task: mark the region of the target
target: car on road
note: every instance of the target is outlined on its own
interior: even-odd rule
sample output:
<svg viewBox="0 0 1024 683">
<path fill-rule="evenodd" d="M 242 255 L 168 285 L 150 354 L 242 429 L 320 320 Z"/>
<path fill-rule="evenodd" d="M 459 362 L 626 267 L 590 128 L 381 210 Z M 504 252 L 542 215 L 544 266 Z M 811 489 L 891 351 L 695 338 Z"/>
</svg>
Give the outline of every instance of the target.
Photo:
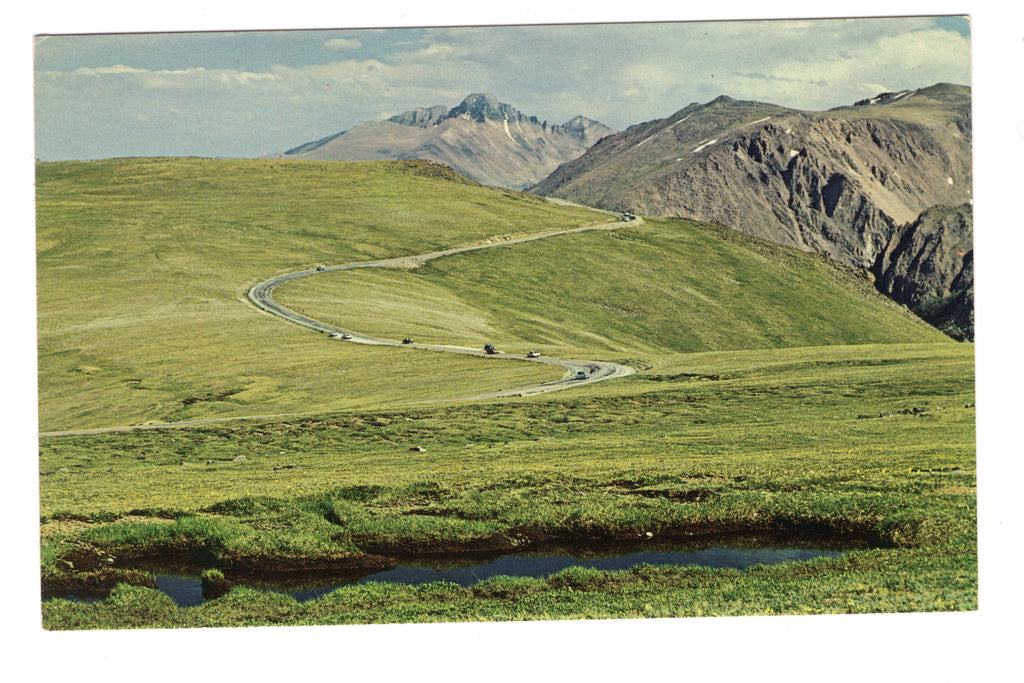
<svg viewBox="0 0 1024 683">
<path fill-rule="evenodd" d="M 587 372 L 583 370 L 579 370 L 575 375 L 575 379 L 580 380 L 587 379 L 589 376 Z"/>
<path fill-rule="evenodd" d="M 490 354 L 497 354 L 498 352 L 496 348 L 493 344 L 484 344 L 484 349 L 485 353 Z"/>
<path fill-rule="evenodd" d="M 322 265 L 318 265 L 316 268 L 316 271 L 321 272 L 325 271 L 326 269 L 326 267 Z"/>
<path fill-rule="evenodd" d="M 529 351 L 526 355 L 527 358 L 538 358 L 541 354 L 537 351 Z"/>
<path fill-rule="evenodd" d="M 350 340 L 352 339 L 352 335 L 347 333 L 343 333 L 340 338 L 343 340 Z"/>
<path fill-rule="evenodd" d="M 412 344 L 413 342 L 411 338 L 405 338 L 402 340 L 402 344 Z"/>
</svg>

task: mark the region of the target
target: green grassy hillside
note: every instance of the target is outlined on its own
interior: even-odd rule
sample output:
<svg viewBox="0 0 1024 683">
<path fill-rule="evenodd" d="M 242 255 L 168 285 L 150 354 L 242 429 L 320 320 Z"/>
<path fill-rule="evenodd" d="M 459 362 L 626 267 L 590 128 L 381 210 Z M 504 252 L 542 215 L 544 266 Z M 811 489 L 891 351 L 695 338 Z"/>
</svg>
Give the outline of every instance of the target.
<svg viewBox="0 0 1024 683">
<path fill-rule="evenodd" d="M 561 371 L 546 366 L 482 362 L 445 355 L 391 352 L 337 343 L 262 314 L 244 302 L 244 290 L 259 279 L 287 269 L 424 252 L 494 236 L 575 226 L 607 220 L 602 214 L 550 204 L 533 196 L 477 186 L 441 167 L 421 162 L 353 163 L 144 159 L 40 164 L 38 172 L 38 268 L 40 424 L 43 431 L 401 404 L 419 400 L 460 397 L 557 378 Z M 662 222 L 614 233 L 562 237 L 439 260 L 413 271 L 328 273 L 281 287 L 278 300 L 315 317 L 382 336 L 478 346 L 493 340 L 509 350 L 541 349 L 545 353 L 629 358 L 683 351 L 943 340 L 940 334 L 904 314 L 861 282 L 811 257 L 686 222 Z"/>
<path fill-rule="evenodd" d="M 558 369 L 511 363 L 482 363 L 436 354 L 382 354 L 377 350 L 327 343 L 324 338 L 261 313 L 243 301 L 246 287 L 277 272 L 326 263 L 419 253 L 496 235 L 578 226 L 607 220 L 603 214 L 550 204 L 532 196 L 478 186 L 437 165 L 418 162 L 381 163 L 226 161 L 192 159 L 123 159 L 107 161 L 46 163 L 37 165 L 37 236 L 40 429 L 46 431 L 253 414 L 265 415 L 479 393 L 480 388 L 500 389 L 559 377 Z"/>
<path fill-rule="evenodd" d="M 948 338 L 875 291 L 867 280 L 816 257 L 721 229 L 679 220 L 649 220 L 640 227 L 608 232 L 568 235 L 520 245 L 458 255 L 430 262 L 410 272 L 384 269 L 334 272 L 290 283 L 278 291 L 277 300 L 312 317 L 393 339 L 410 333 L 419 341 L 480 346 L 488 340 L 511 352 L 537 348 L 552 356 L 644 357 L 649 360 L 667 353 L 872 343 L 947 342 Z"/>
</svg>

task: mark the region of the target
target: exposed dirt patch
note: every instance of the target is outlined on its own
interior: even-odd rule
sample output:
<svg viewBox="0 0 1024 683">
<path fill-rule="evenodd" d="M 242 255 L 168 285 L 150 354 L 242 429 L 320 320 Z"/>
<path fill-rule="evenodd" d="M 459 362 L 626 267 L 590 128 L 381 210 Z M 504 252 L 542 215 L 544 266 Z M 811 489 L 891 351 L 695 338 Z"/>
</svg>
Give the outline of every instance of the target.
<svg viewBox="0 0 1024 683">
<path fill-rule="evenodd" d="M 928 413 L 930 408 L 922 406 L 916 406 L 914 407 L 888 411 L 876 414 L 866 414 L 858 415 L 858 419 L 866 419 L 881 418 L 903 416 L 903 415 L 918 416 Z"/>
<path fill-rule="evenodd" d="M 353 542 L 365 552 L 395 558 L 448 556 L 492 552 L 509 552 L 532 545 L 537 540 L 527 535 L 514 532 L 462 540 L 418 539 L 402 539 L 383 542 L 371 537 L 353 537 Z"/>
<path fill-rule="evenodd" d="M 43 599 L 73 595 L 80 598 L 100 598 L 108 596 L 115 585 L 120 583 L 157 589 L 156 583 L 152 576 L 141 571 L 105 568 L 97 571 L 80 572 L 47 576 L 43 577 L 41 585 Z"/>
<path fill-rule="evenodd" d="M 371 553 L 356 555 L 334 556 L 321 557 L 311 556 L 229 555 L 221 556 L 226 575 L 236 575 L 257 574 L 262 575 L 313 573 L 344 573 L 365 571 L 371 573 L 392 568 L 397 564 L 393 558 L 381 556 Z"/>
<path fill-rule="evenodd" d="M 621 492 L 627 495 L 635 495 L 647 498 L 661 498 L 678 502 L 690 503 L 711 501 L 720 497 L 719 492 L 703 489 L 690 489 L 686 490 L 668 489 L 638 489 L 636 490 Z"/>
<path fill-rule="evenodd" d="M 60 560 L 71 569 L 76 572 L 86 572 L 93 571 L 106 564 L 105 560 L 109 559 L 93 548 L 88 546 L 83 546 L 75 548 L 61 556 Z"/>
<path fill-rule="evenodd" d="M 211 392 L 203 396 L 199 396 L 187 397 L 180 402 L 185 405 L 190 405 L 197 402 L 216 401 L 221 401 L 241 392 L 241 389 L 234 389 L 222 392 Z"/>
<path fill-rule="evenodd" d="M 940 495 L 961 496 L 976 496 L 977 492 L 976 487 L 958 486 L 946 486 L 936 490 L 935 493 Z"/>
<path fill-rule="evenodd" d="M 722 375 L 716 374 L 686 373 L 676 373 L 678 374 L 667 375 L 661 374 L 641 375 L 639 378 L 651 381 L 675 381 L 689 379 L 712 381 L 718 381 L 726 378 Z"/>
<path fill-rule="evenodd" d="M 493 535 L 464 541 L 428 539 L 401 539 L 384 542 L 373 538 L 352 538 L 361 549 L 378 555 L 402 559 L 421 557 L 456 556 L 485 553 L 546 552 L 552 549 L 566 550 L 573 554 L 601 549 L 607 551 L 629 549 L 634 545 L 673 543 L 772 545 L 798 544 L 802 542 L 858 547 L 879 544 L 872 537 L 872 525 L 848 525 L 841 529 L 830 523 L 777 521 L 758 525 L 716 522 L 698 523 L 675 529 L 663 529 L 657 532 L 628 530 L 593 531 L 516 529 Z"/>
</svg>

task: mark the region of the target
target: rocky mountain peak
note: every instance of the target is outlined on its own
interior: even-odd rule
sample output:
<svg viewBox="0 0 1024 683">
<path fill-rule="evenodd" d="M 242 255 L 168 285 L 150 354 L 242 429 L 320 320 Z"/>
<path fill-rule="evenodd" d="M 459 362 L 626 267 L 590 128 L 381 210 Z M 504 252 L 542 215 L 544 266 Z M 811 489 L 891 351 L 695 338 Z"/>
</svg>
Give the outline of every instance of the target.
<svg viewBox="0 0 1024 683">
<path fill-rule="evenodd" d="M 582 131 L 598 123 L 598 122 L 580 115 L 577 115 L 562 125 L 563 129 L 576 131 Z"/>
<path fill-rule="evenodd" d="M 460 106 L 466 107 L 468 111 L 486 113 L 498 111 L 502 105 L 494 95 L 489 93 L 470 93 L 460 104 Z"/>
<path fill-rule="evenodd" d="M 506 120 L 515 121 L 525 118 L 522 113 L 510 105 L 500 102 L 494 95 L 487 93 L 471 93 L 460 104 L 450 110 L 444 118 L 454 118 L 460 116 L 465 116 L 479 122 L 489 119 L 494 120 Z"/>
<path fill-rule="evenodd" d="M 601 138 L 614 132 L 599 122 L 581 115 L 577 115 L 560 126 L 554 126 L 552 130 L 557 130 L 562 133 L 567 134 L 579 140 L 588 147 L 596 142 Z"/>
<path fill-rule="evenodd" d="M 295 147 L 284 153 L 285 158 L 306 159 L 379 160 L 384 159 L 425 159 L 446 165 L 476 182 L 515 189 L 524 189 L 533 185 L 564 163 L 580 156 L 587 148 L 614 131 L 594 120 L 578 115 L 564 125 L 550 125 L 534 116 L 528 116 L 489 93 L 474 92 L 468 95 L 457 106 L 450 108 L 440 105 L 413 109 L 381 121 L 359 124 L 348 130 Z"/>
<path fill-rule="evenodd" d="M 404 125 L 424 127 L 435 124 L 447 114 L 448 108 L 442 105 L 432 106 L 434 107 L 422 108 L 417 108 L 392 117 L 387 120 Z"/>
<path fill-rule="evenodd" d="M 867 106 L 879 104 L 889 104 L 913 93 L 909 89 L 897 92 L 886 92 L 880 93 L 874 97 L 860 100 L 854 103 L 854 106 Z"/>
</svg>

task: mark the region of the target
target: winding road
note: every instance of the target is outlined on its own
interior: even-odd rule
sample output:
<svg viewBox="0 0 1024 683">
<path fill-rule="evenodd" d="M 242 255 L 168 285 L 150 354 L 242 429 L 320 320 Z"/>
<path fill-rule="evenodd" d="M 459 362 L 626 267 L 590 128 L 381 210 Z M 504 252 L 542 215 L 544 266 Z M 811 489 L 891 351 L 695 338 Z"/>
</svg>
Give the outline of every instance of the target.
<svg viewBox="0 0 1024 683">
<path fill-rule="evenodd" d="M 562 378 L 544 383 L 461 398 L 465 400 L 519 396 L 543 393 L 634 374 L 634 369 L 624 365 L 602 361 L 562 359 L 545 357 L 529 358 L 523 355 L 501 353 L 489 354 L 480 349 L 443 345 L 405 344 L 398 340 L 383 339 L 341 328 L 304 316 L 277 303 L 271 296 L 275 288 L 285 283 L 320 273 L 365 268 L 410 268 L 435 259 L 461 253 L 537 240 L 555 236 L 597 230 L 614 230 L 642 225 L 642 218 L 593 209 L 619 218 L 619 220 L 567 229 L 493 238 L 480 242 L 424 254 L 371 261 L 356 262 L 283 273 L 258 283 L 248 290 L 247 298 L 256 307 L 283 320 L 327 334 L 350 335 L 350 343 L 409 348 L 465 354 L 495 359 L 507 359 L 556 365 L 565 368 L 566 372 Z M 173 422 L 153 422 L 128 426 L 49 432 L 40 432 L 39 437 L 64 436 L 163 428 L 196 426 L 222 422 L 292 417 L 301 413 L 290 413 L 278 415 L 256 415 Z M 587 374 L 586 379 L 575 379 L 581 369 Z M 554 203 L 572 205 L 571 202 L 547 198 Z"/>
<path fill-rule="evenodd" d="M 345 335 L 347 342 L 383 346 L 389 346 L 465 354 L 495 359 L 508 359 L 557 365 L 566 369 L 566 374 L 560 379 L 540 384 L 498 391 L 464 398 L 476 399 L 518 396 L 549 392 L 612 378 L 628 376 L 634 373 L 633 367 L 602 361 L 563 359 L 544 357 L 529 358 L 524 355 L 500 353 L 490 355 L 479 349 L 446 345 L 407 343 L 397 340 L 384 339 L 331 325 L 305 316 L 281 305 L 272 298 L 272 292 L 279 286 L 288 282 L 322 273 L 365 268 L 411 268 L 432 260 L 456 254 L 531 241 L 562 235 L 595 230 L 613 230 L 641 225 L 642 218 L 613 214 L 620 217 L 619 221 L 582 226 L 577 228 L 549 231 L 502 238 L 492 238 L 486 241 L 423 254 L 370 261 L 355 262 L 284 273 L 260 282 L 252 287 L 247 294 L 249 301 L 262 310 L 290 322 L 327 334 Z M 575 379 L 581 370 L 588 376 L 584 379 Z"/>
</svg>

